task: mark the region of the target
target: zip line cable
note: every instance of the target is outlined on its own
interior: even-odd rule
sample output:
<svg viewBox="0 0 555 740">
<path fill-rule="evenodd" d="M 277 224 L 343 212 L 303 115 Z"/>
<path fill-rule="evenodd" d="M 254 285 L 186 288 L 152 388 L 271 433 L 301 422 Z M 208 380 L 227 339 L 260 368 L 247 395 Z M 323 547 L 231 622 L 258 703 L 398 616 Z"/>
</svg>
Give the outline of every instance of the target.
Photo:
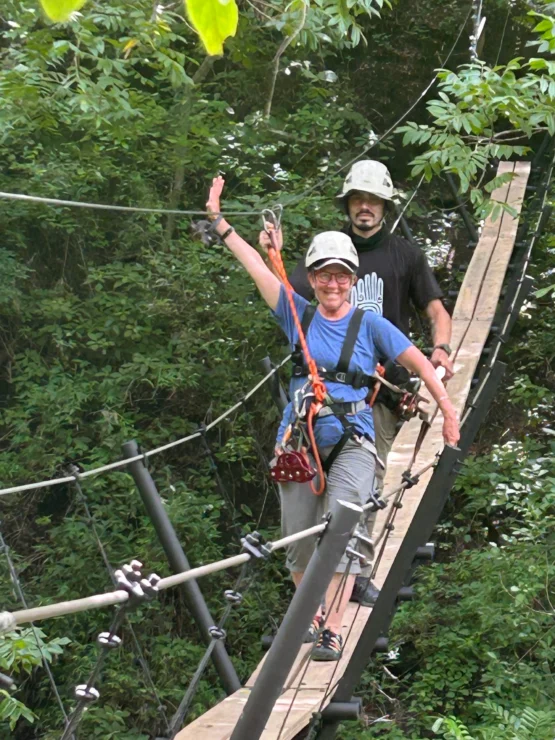
<svg viewBox="0 0 555 740">
<path fill-rule="evenodd" d="M 113 211 L 188 216 L 203 216 L 214 215 L 206 211 L 137 207 L 68 200 L 0 191 L 0 199 L 36 203 L 46 205 L 74 207 Z M 437 77 L 435 76 L 406 111 L 395 122 L 388 130 L 360 152 L 350 161 L 292 199 L 289 204 L 296 203 L 340 173 L 391 135 L 394 131 L 407 117 L 435 84 Z M 440 67 L 445 67 L 454 52 L 456 47 L 474 7 L 474 2 L 472 2 L 470 9 L 449 52 L 442 62 Z M 263 210 L 258 211 L 222 211 L 217 215 L 230 216 L 262 216 Z"/>
<path fill-rule="evenodd" d="M 260 216 L 263 211 L 234 211 L 222 212 L 218 214 L 210 214 L 206 211 L 196 210 L 187 210 L 123 206 L 108 204 L 67 200 L 0 191 L 0 199 L 18 201 L 37 203 L 47 205 L 74 207 L 113 211 L 126 212 L 191 216 L 223 215 L 224 216 Z"/>
<path fill-rule="evenodd" d="M 293 205 L 332 179 L 343 171 L 351 166 L 375 147 L 389 137 L 416 107 L 438 80 L 436 75 L 406 111 L 380 136 L 369 145 L 362 150 L 354 157 L 331 174 L 327 175 L 315 184 L 290 200 L 286 202 L 286 205 Z M 472 2 L 466 17 L 453 44 L 444 60 L 440 64 L 443 69 L 450 59 L 461 37 L 474 8 L 474 3 Z"/>
<path fill-rule="evenodd" d="M 55 479 L 51 479 L 40 482 L 0 489 L 0 495 L 4 495 L 42 488 L 77 481 L 112 470 L 126 467 L 130 463 L 138 461 L 144 461 L 155 455 L 194 439 L 201 437 L 204 433 L 217 426 L 231 414 L 238 409 L 252 396 L 292 358 L 288 355 L 260 381 L 244 395 L 242 399 L 206 426 L 202 426 L 192 434 L 133 457 L 120 460 L 92 469 Z"/>
<path fill-rule="evenodd" d="M 402 209 L 398 215 L 389 232 L 393 234 L 396 229 L 408 208 L 418 192 L 424 181 L 426 175 L 422 175 L 414 190 L 409 198 L 404 205 Z"/>
</svg>

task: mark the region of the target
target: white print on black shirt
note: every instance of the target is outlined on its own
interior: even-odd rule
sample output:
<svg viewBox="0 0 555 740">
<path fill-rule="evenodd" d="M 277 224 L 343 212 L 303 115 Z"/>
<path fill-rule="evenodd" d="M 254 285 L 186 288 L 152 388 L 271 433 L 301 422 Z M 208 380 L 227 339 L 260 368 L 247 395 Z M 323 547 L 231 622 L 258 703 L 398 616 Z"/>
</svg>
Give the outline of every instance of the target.
<svg viewBox="0 0 555 740">
<path fill-rule="evenodd" d="M 365 274 L 363 279 L 359 279 L 352 289 L 350 300 L 351 304 L 366 311 L 371 311 L 383 317 L 384 284 L 383 279 L 378 277 L 376 273 Z"/>
</svg>

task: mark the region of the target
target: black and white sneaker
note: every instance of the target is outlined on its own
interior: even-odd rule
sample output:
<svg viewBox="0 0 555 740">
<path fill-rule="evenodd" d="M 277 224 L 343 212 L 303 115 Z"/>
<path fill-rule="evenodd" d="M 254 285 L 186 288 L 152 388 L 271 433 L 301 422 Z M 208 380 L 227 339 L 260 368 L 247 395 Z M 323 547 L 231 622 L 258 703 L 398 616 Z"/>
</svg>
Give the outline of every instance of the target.
<svg viewBox="0 0 555 740">
<path fill-rule="evenodd" d="M 340 659 L 343 647 L 343 641 L 341 635 L 335 633 L 328 629 L 324 629 L 319 638 L 315 648 L 312 650 L 311 659 L 315 661 L 337 661 Z"/>
<path fill-rule="evenodd" d="M 363 606 L 374 606 L 380 591 L 368 577 L 362 576 L 357 576 L 355 582 L 350 600 L 350 601 L 359 603 Z"/>
</svg>

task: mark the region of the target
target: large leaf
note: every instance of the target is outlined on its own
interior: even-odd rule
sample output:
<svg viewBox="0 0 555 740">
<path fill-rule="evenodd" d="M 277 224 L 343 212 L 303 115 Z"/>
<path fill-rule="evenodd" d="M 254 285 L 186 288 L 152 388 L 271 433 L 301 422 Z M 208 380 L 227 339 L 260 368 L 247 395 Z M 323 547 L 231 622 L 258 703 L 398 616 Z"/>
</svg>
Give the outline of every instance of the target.
<svg viewBox="0 0 555 740">
<path fill-rule="evenodd" d="M 47 16 L 52 20 L 56 22 L 62 22 L 68 20 L 73 12 L 77 11 L 85 4 L 86 0 L 40 0 L 43 8 Z"/>
<path fill-rule="evenodd" d="M 235 0 L 185 0 L 185 5 L 192 24 L 199 35 L 209 55 L 223 55 L 223 43 L 227 37 L 236 35 L 238 20 L 238 10 Z"/>
</svg>

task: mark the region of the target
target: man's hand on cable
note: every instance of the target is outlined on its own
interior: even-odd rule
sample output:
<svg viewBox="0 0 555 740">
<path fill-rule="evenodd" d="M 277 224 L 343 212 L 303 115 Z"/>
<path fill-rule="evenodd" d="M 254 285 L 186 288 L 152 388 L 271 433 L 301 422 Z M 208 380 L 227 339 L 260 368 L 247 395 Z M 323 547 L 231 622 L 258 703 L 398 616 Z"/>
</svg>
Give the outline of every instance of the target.
<svg viewBox="0 0 555 740">
<path fill-rule="evenodd" d="M 212 184 L 210 189 L 208 199 L 206 203 L 206 210 L 214 216 L 209 216 L 210 220 L 214 220 L 221 209 L 220 204 L 220 198 L 224 187 L 225 181 L 221 175 L 217 177 L 213 178 Z"/>
<path fill-rule="evenodd" d="M 453 363 L 444 349 L 438 347 L 433 350 L 430 361 L 435 368 L 442 367 L 445 369 L 445 375 L 442 381 L 446 382 L 453 377 L 455 371 Z"/>
<path fill-rule="evenodd" d="M 267 256 L 269 248 L 273 246 L 269 232 L 275 229 L 274 225 L 267 222 L 265 224 L 265 230 L 261 231 L 259 235 L 259 245 Z M 278 251 L 281 251 L 283 247 L 283 233 L 280 227 L 275 233 L 276 235 L 276 246 Z"/>
</svg>

